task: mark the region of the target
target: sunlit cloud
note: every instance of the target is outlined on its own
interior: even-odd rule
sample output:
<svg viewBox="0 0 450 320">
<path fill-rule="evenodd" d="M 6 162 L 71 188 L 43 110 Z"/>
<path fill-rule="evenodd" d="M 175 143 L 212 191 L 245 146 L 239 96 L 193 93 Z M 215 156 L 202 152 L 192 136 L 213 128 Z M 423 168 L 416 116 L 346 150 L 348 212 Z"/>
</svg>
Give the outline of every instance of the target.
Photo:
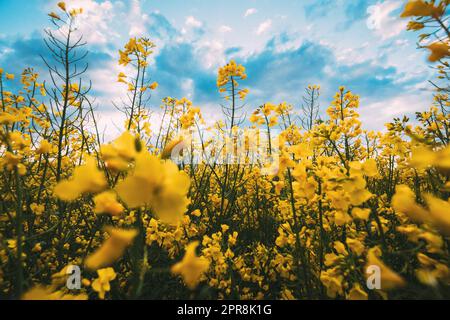
<svg viewBox="0 0 450 320">
<path fill-rule="evenodd" d="M 260 35 L 266 32 L 270 29 L 272 25 L 272 21 L 271 19 L 267 19 L 259 25 L 256 31 L 256 34 L 259 35 Z"/>
<path fill-rule="evenodd" d="M 245 17 L 247 17 L 256 13 L 257 13 L 257 9 L 255 8 L 250 8 L 246 10 L 244 16 Z"/>
</svg>

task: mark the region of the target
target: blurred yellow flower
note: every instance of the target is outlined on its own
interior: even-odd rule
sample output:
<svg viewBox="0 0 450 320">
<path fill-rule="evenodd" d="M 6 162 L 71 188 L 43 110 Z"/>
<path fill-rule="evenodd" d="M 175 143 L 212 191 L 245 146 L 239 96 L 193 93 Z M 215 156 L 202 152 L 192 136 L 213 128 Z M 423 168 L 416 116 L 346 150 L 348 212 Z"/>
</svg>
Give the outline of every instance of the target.
<svg viewBox="0 0 450 320">
<path fill-rule="evenodd" d="M 436 42 L 427 46 L 427 47 L 431 52 L 430 57 L 429 55 L 428 60 L 431 62 L 435 62 L 440 60 L 446 57 L 450 56 L 450 48 L 448 44 L 440 42 Z"/>
<path fill-rule="evenodd" d="M 396 211 L 407 215 L 414 221 L 418 223 L 424 223 L 429 224 L 434 227 L 444 235 L 450 236 L 450 202 L 440 199 L 428 194 L 424 196 L 426 202 L 428 206 L 428 210 L 416 203 L 415 199 L 415 195 L 409 187 L 405 185 L 400 185 L 396 187 L 396 192 L 392 200 L 392 206 Z"/>
<path fill-rule="evenodd" d="M 189 201 L 186 195 L 189 189 L 190 180 L 186 173 L 179 170 L 177 166 L 171 161 L 163 161 L 145 151 L 137 155 L 134 171 L 116 185 L 116 190 L 121 199 L 126 203 L 129 208 L 135 208 L 143 206 L 150 206 L 158 217 L 165 222 L 175 224 L 179 222 L 186 211 Z"/>
<path fill-rule="evenodd" d="M 350 300 L 368 300 L 368 294 L 362 289 L 360 284 L 359 283 L 355 283 L 351 290 L 349 292 L 347 298 Z"/>
<path fill-rule="evenodd" d="M 57 20 L 61 20 L 60 16 L 53 12 L 49 13 L 51 14 L 47 14 L 52 18 L 53 18 Z"/>
<path fill-rule="evenodd" d="M 94 291 L 98 292 L 100 300 L 105 298 L 105 293 L 110 291 L 111 288 L 110 283 L 112 281 L 116 278 L 116 274 L 113 268 L 109 267 L 110 268 L 106 268 L 97 270 L 98 278 L 97 278 L 93 281 L 91 286 Z"/>
<path fill-rule="evenodd" d="M 71 179 L 62 181 L 57 184 L 54 189 L 54 194 L 60 199 L 66 201 L 72 201 L 78 198 L 82 194 L 90 192 L 95 193 L 103 190 L 107 185 L 107 183 L 103 173 L 98 168 L 95 159 L 89 157 L 84 165 L 76 168 Z"/>
<path fill-rule="evenodd" d="M 404 279 L 399 275 L 383 263 L 379 258 L 381 251 L 377 246 L 373 248 L 369 249 L 367 256 L 366 269 L 371 266 L 376 266 L 381 270 L 379 275 L 381 278 L 381 286 L 380 290 L 384 291 L 388 291 L 394 289 L 404 286 L 406 283 Z M 366 272 L 366 276 L 368 275 Z"/>
<path fill-rule="evenodd" d="M 52 149 L 52 145 L 48 141 L 44 139 L 45 140 L 42 140 L 39 147 L 36 151 L 37 154 L 45 154 L 49 153 Z"/>
<path fill-rule="evenodd" d="M 422 0 L 409 0 L 404 9 L 401 15 L 402 18 L 410 17 L 431 16 L 437 17 L 443 14 L 443 7 L 441 6 L 435 7 L 433 3 L 429 2 L 426 2 Z"/>
<path fill-rule="evenodd" d="M 54 288 L 41 286 L 37 286 L 32 288 L 24 294 L 21 299 L 24 300 L 87 300 L 88 296 L 84 293 L 76 295 L 68 294 L 64 293 L 61 291 L 54 291 Z"/>
<path fill-rule="evenodd" d="M 66 11 L 66 6 L 65 2 L 59 2 L 57 5 L 61 10 Z"/>
<path fill-rule="evenodd" d="M 118 216 L 122 213 L 124 209 L 122 205 L 117 201 L 116 193 L 113 191 L 106 191 L 96 195 L 93 200 L 95 204 L 94 212 L 98 214 L 106 213 L 114 216 Z"/>
<path fill-rule="evenodd" d="M 177 274 L 181 275 L 186 285 L 192 290 L 197 286 L 200 281 L 203 274 L 208 271 L 210 263 L 205 257 L 197 257 L 195 251 L 200 242 L 196 241 L 190 243 L 186 248 L 186 252 L 184 258 L 178 263 L 172 266 L 171 270 L 173 274 Z"/>
<path fill-rule="evenodd" d="M 351 213 L 354 218 L 357 219 L 365 221 L 368 220 L 370 215 L 371 211 L 370 209 L 364 209 L 356 207 L 352 209 Z"/>
<path fill-rule="evenodd" d="M 155 90 L 158 86 L 158 83 L 157 82 L 153 82 L 153 83 L 149 85 L 149 87 L 151 90 Z"/>
<path fill-rule="evenodd" d="M 96 251 L 86 258 L 85 263 L 86 268 L 90 270 L 96 270 L 100 268 L 106 267 L 110 265 L 116 261 L 121 258 L 126 248 L 131 245 L 134 239 L 138 233 L 137 230 L 131 229 L 128 230 L 110 227 L 106 227 L 105 230 L 110 236 Z"/>
</svg>

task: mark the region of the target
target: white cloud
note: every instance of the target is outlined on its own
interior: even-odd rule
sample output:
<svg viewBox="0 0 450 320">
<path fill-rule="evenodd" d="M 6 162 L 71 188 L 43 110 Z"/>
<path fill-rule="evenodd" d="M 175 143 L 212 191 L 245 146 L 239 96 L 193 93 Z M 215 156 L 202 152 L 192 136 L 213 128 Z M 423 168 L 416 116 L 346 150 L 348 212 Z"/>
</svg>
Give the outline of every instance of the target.
<svg viewBox="0 0 450 320">
<path fill-rule="evenodd" d="M 201 21 L 197 20 L 196 18 L 192 16 L 188 16 L 185 22 L 186 26 L 195 28 L 199 28 L 203 25 Z"/>
<path fill-rule="evenodd" d="M 128 17 L 127 22 L 128 20 L 130 25 L 129 36 L 131 37 L 135 37 L 144 36 L 147 31 L 146 29 L 146 25 L 148 21 L 148 15 L 142 13 L 141 4 L 139 0 L 133 0 L 131 5 L 131 9 L 128 15 Z"/>
<path fill-rule="evenodd" d="M 194 91 L 194 80 L 190 78 L 188 78 L 184 80 L 181 86 L 181 87 L 183 91 L 183 96 L 187 97 L 188 99 L 193 100 L 194 98 L 192 94 Z"/>
<path fill-rule="evenodd" d="M 11 53 L 12 51 L 13 53 L 13 49 L 6 47 L 1 49 L 0 50 L 0 58 L 1 60 L 2 56 L 5 56 Z"/>
<path fill-rule="evenodd" d="M 131 0 L 126 4 L 122 1 L 116 1 L 108 0 L 104 1 L 86 0 L 66 0 L 66 5 L 69 10 L 76 8 L 83 8 L 83 13 L 78 16 L 76 20 L 77 28 L 83 36 L 85 41 L 90 45 L 105 46 L 110 46 L 111 44 L 122 45 L 130 37 L 137 37 L 146 35 L 150 18 L 142 9 L 142 0 Z"/>
<path fill-rule="evenodd" d="M 93 45 L 106 44 L 113 38 L 117 38 L 118 34 L 109 26 L 114 20 L 116 10 L 115 6 L 116 5 L 109 1 L 105 1 L 101 3 L 91 0 L 80 0 L 78 1 L 74 1 L 67 3 L 68 10 L 76 8 L 83 8 L 83 14 L 79 15 L 76 20 L 77 27 L 81 34 L 83 34 L 84 40 Z"/>
<path fill-rule="evenodd" d="M 367 61 L 373 61 L 373 59 L 368 58 L 368 50 L 370 47 L 368 42 L 364 42 L 363 44 L 357 47 L 349 48 L 345 48 L 341 49 L 333 48 L 337 62 L 338 62 L 342 65 L 352 66 L 350 65 L 360 64 Z"/>
<path fill-rule="evenodd" d="M 362 100 L 360 110 L 359 108 L 360 117 L 365 129 L 372 130 L 381 130 L 385 123 L 391 122 L 394 117 L 402 117 L 403 115 L 407 115 L 411 116 L 415 111 L 424 110 L 428 107 L 427 101 L 429 101 L 431 97 L 431 92 L 422 91 L 414 94 L 409 93 L 386 99 L 374 102 L 370 102 Z"/>
<path fill-rule="evenodd" d="M 219 29 L 219 32 L 223 33 L 227 33 L 232 31 L 232 28 L 231 27 L 226 25 L 222 25 Z"/>
<path fill-rule="evenodd" d="M 109 100 L 108 102 L 115 100 L 119 97 L 123 96 L 127 92 L 125 84 L 117 82 L 117 76 L 120 72 L 131 73 L 123 67 L 118 65 L 116 59 L 113 60 L 100 67 L 89 69 L 89 76 L 95 89 L 101 92 L 104 97 Z"/>
<path fill-rule="evenodd" d="M 367 27 L 375 32 L 379 36 L 384 40 L 390 38 L 394 37 L 400 34 L 405 28 L 407 22 L 399 17 L 391 14 L 402 5 L 402 1 L 394 0 L 388 0 L 371 6 L 366 10 L 369 15 L 367 22 Z"/>
<path fill-rule="evenodd" d="M 212 103 L 205 103 L 200 106 L 201 111 L 203 118 L 205 122 L 205 127 L 213 126 L 213 125 L 219 121 L 221 121 L 225 120 L 222 112 L 218 112 L 217 107 L 217 105 Z"/>
<path fill-rule="evenodd" d="M 96 113 L 96 117 L 98 129 L 99 130 L 100 140 L 106 143 L 116 139 L 123 131 L 124 125 L 125 119 L 126 121 L 125 115 L 121 112 L 117 110 L 112 110 L 106 111 L 98 109 Z"/>
<path fill-rule="evenodd" d="M 225 60 L 224 51 L 224 47 L 223 43 L 217 40 L 203 40 L 198 43 L 197 52 L 200 56 L 203 63 L 203 66 L 207 69 L 214 69 L 218 67 L 223 64 L 224 64 Z"/>
<path fill-rule="evenodd" d="M 256 13 L 257 11 L 257 9 L 255 8 L 250 8 L 248 9 L 247 9 L 244 15 L 244 17 L 247 17 Z"/>
<path fill-rule="evenodd" d="M 271 19 L 267 19 L 259 25 L 256 31 L 256 34 L 260 35 L 266 32 L 272 25 L 272 21 Z"/>
</svg>

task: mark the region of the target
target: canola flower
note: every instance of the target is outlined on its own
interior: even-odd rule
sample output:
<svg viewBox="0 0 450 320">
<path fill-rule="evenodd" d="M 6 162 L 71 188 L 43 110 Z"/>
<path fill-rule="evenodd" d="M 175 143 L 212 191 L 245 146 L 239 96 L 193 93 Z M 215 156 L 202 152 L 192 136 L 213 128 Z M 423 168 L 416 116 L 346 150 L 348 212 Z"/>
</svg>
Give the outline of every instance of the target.
<svg viewBox="0 0 450 320">
<path fill-rule="evenodd" d="M 54 192 L 57 197 L 61 199 L 66 201 L 70 201 L 74 200 L 83 194 L 89 192 L 93 193 L 98 192 L 102 190 L 106 187 L 106 181 L 104 176 L 102 172 L 98 170 L 95 160 L 90 157 L 83 166 L 75 168 L 73 176 L 71 179 L 60 181 L 55 187 Z"/>
<path fill-rule="evenodd" d="M 118 183 L 116 190 L 119 196 L 126 204 L 130 208 L 134 208 L 146 206 L 150 206 L 157 216 L 162 220 L 169 223 L 176 223 L 181 219 L 187 208 L 189 201 L 186 195 L 189 188 L 190 181 L 188 176 L 184 172 L 180 171 L 174 163 L 170 162 L 161 162 L 161 160 L 147 152 L 143 151 L 136 158 L 134 170 L 123 180 Z"/>
<path fill-rule="evenodd" d="M 109 234 L 109 238 L 94 252 L 86 258 L 85 265 L 88 269 L 94 270 L 111 265 L 113 263 L 120 258 L 121 258 L 126 248 L 131 245 L 133 240 L 137 236 L 137 231 L 132 229 L 127 230 L 108 227 L 104 230 Z"/>
<path fill-rule="evenodd" d="M 208 270 L 210 263 L 206 258 L 202 257 L 196 257 L 195 251 L 199 244 L 199 242 L 192 242 L 186 247 L 186 251 L 185 255 L 182 260 L 176 264 L 171 267 L 171 272 L 175 274 L 180 274 L 183 278 L 184 281 L 189 288 L 194 289 L 197 285 L 200 280 L 202 275 Z"/>
<path fill-rule="evenodd" d="M 38 286 L 38 287 L 33 288 L 26 293 L 22 296 L 22 300 L 86 300 L 88 299 L 87 295 L 83 294 L 78 295 L 66 294 L 62 292 L 58 291 L 54 292 L 51 288 L 42 287 Z"/>
<path fill-rule="evenodd" d="M 104 268 L 106 269 L 101 269 L 97 270 L 98 278 L 93 281 L 91 285 L 93 290 L 97 292 L 99 296 L 100 300 L 105 298 L 105 293 L 110 291 L 111 287 L 110 282 L 114 280 L 116 278 L 116 274 L 112 268 Z"/>
</svg>

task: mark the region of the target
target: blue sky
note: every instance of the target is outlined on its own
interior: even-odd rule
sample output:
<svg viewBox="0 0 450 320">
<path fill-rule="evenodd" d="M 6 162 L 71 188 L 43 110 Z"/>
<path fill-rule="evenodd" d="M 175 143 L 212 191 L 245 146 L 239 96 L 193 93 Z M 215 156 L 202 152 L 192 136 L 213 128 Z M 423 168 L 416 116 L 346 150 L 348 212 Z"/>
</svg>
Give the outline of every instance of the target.
<svg viewBox="0 0 450 320">
<path fill-rule="evenodd" d="M 150 67 L 152 78 L 160 84 L 151 100 L 155 111 L 164 96 L 187 97 L 200 107 L 208 120 L 220 118 L 220 97 L 215 86 L 217 68 L 232 58 L 247 67 L 248 79 L 241 85 L 250 89 L 247 104 L 248 113 L 264 102 L 278 103 L 285 101 L 299 108 L 304 88 L 309 84 L 318 84 L 322 87 L 321 106 L 324 111 L 341 84 L 361 96 L 360 114 L 367 129 L 381 129 L 384 123 L 395 117 L 427 108 L 431 102 L 432 88 L 426 82 L 434 75 L 426 61 L 426 53 L 416 49 L 416 33 L 404 31 L 406 22 L 398 17 L 406 1 L 396 0 L 256 0 L 209 1 L 205 0 L 107 0 L 67 0 L 68 7 L 84 7 L 85 12 L 78 23 L 88 43 L 90 68 L 89 76 L 92 80 L 103 125 L 120 122 L 120 117 L 110 101 L 119 101 L 126 93 L 124 87 L 116 82 L 116 76 L 122 69 L 117 65 L 118 51 L 132 36 L 147 36 L 158 45 Z M 51 26 L 46 13 L 57 10 L 55 1 L 33 0 L 0 0 L 0 68 L 17 73 L 29 66 L 43 71 L 43 64 L 38 54 L 47 55 L 42 39 L 44 28 Z"/>
</svg>

